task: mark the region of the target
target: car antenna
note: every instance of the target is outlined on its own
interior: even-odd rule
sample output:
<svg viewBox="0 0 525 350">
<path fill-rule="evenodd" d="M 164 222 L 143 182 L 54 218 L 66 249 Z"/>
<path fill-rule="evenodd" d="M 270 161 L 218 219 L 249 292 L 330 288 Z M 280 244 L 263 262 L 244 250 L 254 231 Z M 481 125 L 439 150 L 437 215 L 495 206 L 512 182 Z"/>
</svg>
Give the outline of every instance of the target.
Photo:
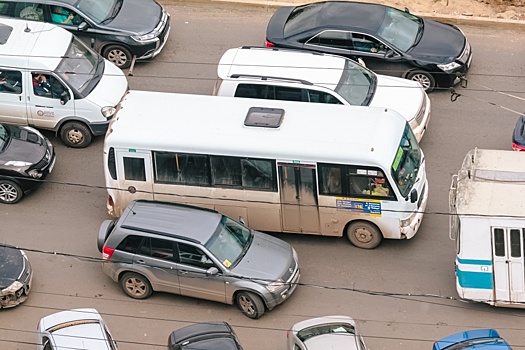
<svg viewBox="0 0 525 350">
<path fill-rule="evenodd" d="M 29 33 L 27 32 L 31 32 L 31 29 L 29 27 L 27 21 L 26 23 L 26 29 L 25 27 L 24 32 Z"/>
</svg>

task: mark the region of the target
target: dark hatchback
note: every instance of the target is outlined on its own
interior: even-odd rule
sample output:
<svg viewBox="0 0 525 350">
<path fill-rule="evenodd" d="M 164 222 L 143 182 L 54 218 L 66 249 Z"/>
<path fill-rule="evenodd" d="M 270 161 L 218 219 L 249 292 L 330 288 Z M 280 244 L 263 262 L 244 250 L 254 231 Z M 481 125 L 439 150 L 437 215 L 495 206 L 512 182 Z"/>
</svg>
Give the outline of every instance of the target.
<svg viewBox="0 0 525 350">
<path fill-rule="evenodd" d="M 342 1 L 328 1 L 293 7 L 289 6 L 279 8 L 269 20 L 266 35 L 266 46 L 303 49 L 340 55 L 353 59 L 362 59 L 367 67 L 379 74 L 396 76 L 418 81 L 428 93 L 436 87 L 448 88 L 458 83 L 468 70 L 472 59 L 472 52 L 469 42 L 461 30 L 456 26 L 442 23 L 412 15 L 407 10 L 403 11 L 385 5 Z"/>
<path fill-rule="evenodd" d="M 516 124 L 513 132 L 512 141 L 512 148 L 517 151 L 525 151 L 525 115 L 521 115 L 523 116 L 520 116 Z"/>
<path fill-rule="evenodd" d="M 170 17 L 167 11 L 158 3 L 154 0 L 34 0 L 25 2 L 16 0 L 0 0 L 0 15 L 9 17 L 53 23 L 67 29 L 121 69 L 129 67 L 134 56 L 138 59 L 146 59 L 155 57 L 162 49 L 167 40 L 170 29 Z M 62 8 L 57 16 L 57 7 Z M 70 13 L 72 18 L 67 19 Z M 64 23 L 60 23 L 58 18 Z"/>
<path fill-rule="evenodd" d="M 13 204 L 18 202 L 22 197 L 41 183 L 52 170 L 56 159 L 54 148 L 48 139 L 43 136 L 40 132 L 30 127 L 24 127 L 0 123 L 0 203 Z"/>
<path fill-rule="evenodd" d="M 207 322 L 203 323 L 198 323 L 173 331 L 168 338 L 168 350 L 242 350 L 242 348 L 235 333 L 231 327 L 227 322 Z"/>
<path fill-rule="evenodd" d="M 32 269 L 25 253 L 20 249 L 2 244 L 0 247 L 0 308 L 7 308 L 16 306 L 23 302 L 27 299 L 31 287 L 32 275 Z"/>
</svg>

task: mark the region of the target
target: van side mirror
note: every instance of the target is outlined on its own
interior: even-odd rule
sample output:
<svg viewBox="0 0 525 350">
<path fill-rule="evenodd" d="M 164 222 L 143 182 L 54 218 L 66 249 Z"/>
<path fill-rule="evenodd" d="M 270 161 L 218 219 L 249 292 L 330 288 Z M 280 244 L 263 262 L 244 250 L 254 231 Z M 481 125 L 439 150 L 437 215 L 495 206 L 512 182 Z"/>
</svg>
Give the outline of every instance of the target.
<svg viewBox="0 0 525 350">
<path fill-rule="evenodd" d="M 244 218 L 241 216 L 239 216 L 239 218 L 238 222 L 245 226 L 246 226 L 246 224 Z"/>
<path fill-rule="evenodd" d="M 410 194 L 410 202 L 413 203 L 417 202 L 418 198 L 418 194 L 416 189 L 413 189 Z"/>
<path fill-rule="evenodd" d="M 88 24 L 86 22 L 82 22 L 78 25 L 77 29 L 80 31 L 84 31 L 88 28 Z"/>
<path fill-rule="evenodd" d="M 70 96 L 68 92 L 67 91 L 63 91 L 60 96 L 60 102 L 63 106 L 64 105 L 70 100 Z"/>
</svg>

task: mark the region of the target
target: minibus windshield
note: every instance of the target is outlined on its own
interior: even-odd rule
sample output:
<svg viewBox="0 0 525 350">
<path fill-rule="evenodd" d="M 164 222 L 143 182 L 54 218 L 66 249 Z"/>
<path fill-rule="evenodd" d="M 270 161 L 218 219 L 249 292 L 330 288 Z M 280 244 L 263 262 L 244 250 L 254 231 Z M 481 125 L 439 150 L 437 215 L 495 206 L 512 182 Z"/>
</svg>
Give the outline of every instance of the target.
<svg viewBox="0 0 525 350">
<path fill-rule="evenodd" d="M 104 61 L 99 55 L 90 49 L 77 39 L 74 36 L 70 45 L 62 60 L 57 67 L 57 74 L 76 92 L 84 97 L 88 95 L 100 81 L 104 67 Z"/>
<path fill-rule="evenodd" d="M 229 268 L 236 264 L 236 263 L 244 254 L 249 247 L 253 236 L 252 231 L 224 215 L 223 217 L 217 231 L 215 233 L 205 245 L 208 250 L 222 263 L 224 267 Z"/>
<path fill-rule="evenodd" d="M 420 167 L 422 154 L 416 139 L 409 125 L 407 124 L 404 132 L 394 160 L 392 166 L 392 175 L 402 196 L 406 197 L 410 192 L 417 178 L 418 171 Z"/>
<path fill-rule="evenodd" d="M 344 71 L 338 84 L 335 89 L 349 104 L 359 106 L 367 106 L 370 102 L 375 92 L 377 84 L 376 83 L 377 78 L 374 73 L 363 67 L 359 64 L 350 60 L 346 60 Z"/>
</svg>

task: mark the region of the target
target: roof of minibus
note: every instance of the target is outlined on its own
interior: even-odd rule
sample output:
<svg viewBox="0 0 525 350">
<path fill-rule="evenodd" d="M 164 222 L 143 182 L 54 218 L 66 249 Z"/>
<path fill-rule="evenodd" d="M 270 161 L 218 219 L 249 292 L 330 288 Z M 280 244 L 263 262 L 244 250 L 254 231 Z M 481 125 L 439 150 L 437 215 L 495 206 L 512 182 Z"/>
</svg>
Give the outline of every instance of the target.
<svg viewBox="0 0 525 350">
<path fill-rule="evenodd" d="M 344 164 L 351 160 L 362 165 L 382 165 L 388 168 L 392 163 L 406 125 L 406 120 L 397 112 L 380 108 L 334 105 L 227 97 L 136 91 L 131 91 L 124 99 L 106 138 L 106 147 L 133 149 L 176 151 L 186 153 L 215 154 L 307 162 L 328 162 Z M 280 127 L 274 128 L 245 126 L 244 121 L 250 107 L 284 108 L 284 117 Z"/>
<path fill-rule="evenodd" d="M 12 67 L 39 70 L 53 70 L 57 67 L 71 42 L 72 34 L 66 30 L 57 26 L 47 23 L 23 20 L 0 18 L 0 34 L 5 40 L 5 35 L 10 30 L 6 26 L 12 27 L 12 32 L 8 35 L 7 42 L 0 46 L 0 67 Z"/>
<path fill-rule="evenodd" d="M 523 217 L 525 210 L 525 153 L 521 152 L 502 150 L 486 150 L 476 149 L 469 152 L 465 158 L 459 174 L 456 204 L 457 206 L 458 214 L 479 216 L 483 215 L 496 216 L 514 216 Z"/>
<path fill-rule="evenodd" d="M 308 81 L 312 83 L 333 88 L 339 83 L 347 58 L 305 51 L 281 49 L 261 48 L 251 48 L 236 48 L 230 49 L 223 54 L 218 66 L 218 75 L 222 80 L 235 74 L 287 78 L 297 78 Z"/>
</svg>

